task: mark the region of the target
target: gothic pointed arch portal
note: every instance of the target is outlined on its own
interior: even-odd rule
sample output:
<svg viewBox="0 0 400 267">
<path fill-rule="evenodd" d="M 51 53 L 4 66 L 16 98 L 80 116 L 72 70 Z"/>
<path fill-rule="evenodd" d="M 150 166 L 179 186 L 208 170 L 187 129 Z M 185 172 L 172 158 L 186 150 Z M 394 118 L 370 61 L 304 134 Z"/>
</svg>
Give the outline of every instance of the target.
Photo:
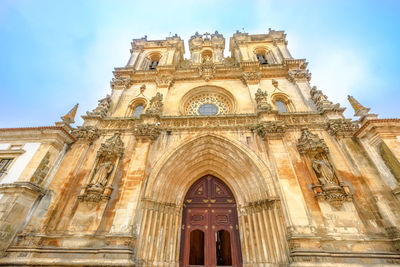
<svg viewBox="0 0 400 267">
<path fill-rule="evenodd" d="M 224 182 L 212 175 L 206 175 L 194 183 L 188 191 L 185 198 L 182 219 L 181 245 L 180 248 L 180 266 L 242 266 L 242 261 L 239 236 L 239 230 L 236 203 L 235 199 L 230 189 Z"/>
</svg>

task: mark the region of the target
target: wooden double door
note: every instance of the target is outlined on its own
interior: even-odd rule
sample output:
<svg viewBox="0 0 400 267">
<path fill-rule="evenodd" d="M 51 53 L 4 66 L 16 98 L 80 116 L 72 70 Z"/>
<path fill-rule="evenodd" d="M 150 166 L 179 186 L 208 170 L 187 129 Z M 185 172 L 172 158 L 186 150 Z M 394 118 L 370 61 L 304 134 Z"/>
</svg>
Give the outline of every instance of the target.
<svg viewBox="0 0 400 267">
<path fill-rule="evenodd" d="M 219 179 L 210 175 L 203 177 L 193 184 L 189 190 L 185 198 L 182 220 L 182 227 L 180 253 L 180 266 L 242 266 L 238 221 L 236 203 L 233 194 L 227 185 Z"/>
</svg>

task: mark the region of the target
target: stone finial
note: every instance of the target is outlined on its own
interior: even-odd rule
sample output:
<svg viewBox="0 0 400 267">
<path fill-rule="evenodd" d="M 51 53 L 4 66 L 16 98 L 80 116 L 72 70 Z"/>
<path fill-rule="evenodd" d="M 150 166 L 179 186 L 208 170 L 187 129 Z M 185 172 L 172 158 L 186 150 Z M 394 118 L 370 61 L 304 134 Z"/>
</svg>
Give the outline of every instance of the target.
<svg viewBox="0 0 400 267">
<path fill-rule="evenodd" d="M 67 114 L 61 117 L 62 121 L 68 124 L 71 124 L 75 122 L 76 121 L 74 121 L 79 104 L 76 104 Z"/>
<path fill-rule="evenodd" d="M 351 105 L 354 110 L 355 114 L 353 115 L 361 117 L 367 115 L 370 110 L 370 108 L 367 108 L 363 106 L 352 96 L 348 95 L 348 101 L 349 101 Z"/>
</svg>

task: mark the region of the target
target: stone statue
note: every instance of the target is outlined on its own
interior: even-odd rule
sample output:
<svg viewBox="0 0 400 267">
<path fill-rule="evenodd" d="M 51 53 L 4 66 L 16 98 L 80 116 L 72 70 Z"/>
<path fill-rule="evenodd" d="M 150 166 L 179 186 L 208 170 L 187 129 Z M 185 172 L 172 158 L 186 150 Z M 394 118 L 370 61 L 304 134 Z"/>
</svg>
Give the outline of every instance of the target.
<svg viewBox="0 0 400 267">
<path fill-rule="evenodd" d="M 93 176 L 91 184 L 97 187 L 104 187 L 106 184 L 108 180 L 108 178 L 114 167 L 111 161 L 107 161 L 100 164 L 95 173 Z"/>
<path fill-rule="evenodd" d="M 325 185 L 329 183 L 331 184 L 335 184 L 337 183 L 334 172 L 333 171 L 330 165 L 327 163 L 322 159 L 314 159 L 312 165 L 313 168 L 316 174 L 318 179 L 322 185 Z"/>
<path fill-rule="evenodd" d="M 257 108 L 258 110 L 262 110 L 271 111 L 272 109 L 271 105 L 268 103 L 267 98 L 268 100 L 268 96 L 267 92 L 264 92 L 259 88 L 256 93 L 255 95 L 255 99 L 257 104 Z"/>
</svg>

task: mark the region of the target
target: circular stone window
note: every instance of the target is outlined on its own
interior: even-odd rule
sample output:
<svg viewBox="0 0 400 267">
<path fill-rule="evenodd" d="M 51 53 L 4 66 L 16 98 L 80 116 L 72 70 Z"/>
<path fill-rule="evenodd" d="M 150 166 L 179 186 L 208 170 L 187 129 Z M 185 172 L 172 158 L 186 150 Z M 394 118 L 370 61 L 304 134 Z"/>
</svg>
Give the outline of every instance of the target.
<svg viewBox="0 0 400 267">
<path fill-rule="evenodd" d="M 186 115 L 193 116 L 203 115 L 207 116 L 231 114 L 235 112 L 235 104 L 234 99 L 231 93 L 224 89 L 219 87 L 209 86 L 203 86 L 191 90 L 185 94 L 181 101 L 181 113 Z"/>
<path fill-rule="evenodd" d="M 218 112 L 218 107 L 216 105 L 209 103 L 205 104 L 202 104 L 198 109 L 198 114 L 201 115 L 216 115 Z"/>
</svg>

